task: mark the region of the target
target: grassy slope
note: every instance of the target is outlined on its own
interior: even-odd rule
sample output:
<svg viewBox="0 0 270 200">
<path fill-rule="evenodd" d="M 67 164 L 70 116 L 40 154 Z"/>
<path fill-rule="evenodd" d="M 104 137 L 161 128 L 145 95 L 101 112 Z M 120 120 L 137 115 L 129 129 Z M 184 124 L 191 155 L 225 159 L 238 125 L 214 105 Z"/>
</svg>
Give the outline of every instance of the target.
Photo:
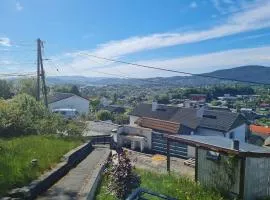
<svg viewBox="0 0 270 200">
<path fill-rule="evenodd" d="M 141 187 L 148 189 L 152 191 L 156 192 L 173 197 L 178 199 L 185 200 L 219 200 L 223 199 L 220 194 L 217 193 L 202 187 L 202 186 L 196 184 L 192 181 L 186 178 L 174 175 L 160 174 L 154 173 L 149 171 L 141 170 L 137 170 L 141 177 Z M 101 183 L 101 185 L 97 193 L 96 200 L 116 200 L 115 197 L 107 193 L 106 186 L 106 180 Z"/>
<path fill-rule="evenodd" d="M 0 139 L 0 196 L 4 194 L 8 190 L 15 187 L 19 187 L 24 185 L 28 183 L 32 180 L 38 177 L 41 173 L 55 165 L 65 153 L 82 143 L 78 140 L 70 140 L 58 139 L 54 137 L 44 136 L 24 136 L 26 137 L 21 137 L 9 139 Z M 38 159 L 38 165 L 35 167 L 31 167 L 31 159 Z"/>
</svg>

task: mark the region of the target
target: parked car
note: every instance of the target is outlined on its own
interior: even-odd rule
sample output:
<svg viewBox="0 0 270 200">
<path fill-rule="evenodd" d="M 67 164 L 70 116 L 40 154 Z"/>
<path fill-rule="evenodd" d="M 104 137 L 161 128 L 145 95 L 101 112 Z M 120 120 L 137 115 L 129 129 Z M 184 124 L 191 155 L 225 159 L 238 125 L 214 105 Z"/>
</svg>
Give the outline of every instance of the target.
<svg viewBox="0 0 270 200">
<path fill-rule="evenodd" d="M 66 108 L 63 108 L 59 109 L 55 109 L 51 112 L 56 113 L 57 113 L 61 115 L 66 119 L 69 119 L 70 120 L 78 118 L 79 114 L 77 110 L 75 109 Z"/>
</svg>

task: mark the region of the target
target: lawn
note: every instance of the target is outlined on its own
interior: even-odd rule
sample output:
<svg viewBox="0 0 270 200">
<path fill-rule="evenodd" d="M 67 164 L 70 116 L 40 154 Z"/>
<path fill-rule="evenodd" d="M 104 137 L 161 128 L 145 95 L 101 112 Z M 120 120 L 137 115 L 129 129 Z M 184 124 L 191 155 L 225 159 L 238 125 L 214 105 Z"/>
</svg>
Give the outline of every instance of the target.
<svg viewBox="0 0 270 200">
<path fill-rule="evenodd" d="M 68 139 L 58 138 L 51 136 L 25 136 L 21 137 L 6 139 L 0 139 L 0 197 L 4 194 L 9 190 L 16 187 L 21 187 L 35 179 L 44 171 L 52 168 L 59 161 L 62 156 L 70 150 L 74 148 L 82 143 L 82 141 L 78 139 Z M 31 160 L 37 159 L 38 164 L 35 166 L 31 166 Z"/>
<path fill-rule="evenodd" d="M 144 170 L 138 169 L 136 170 L 141 177 L 141 187 L 156 192 L 176 198 L 182 200 L 223 200 L 224 198 L 218 193 L 211 190 L 205 188 L 199 185 L 187 178 L 172 174 L 173 175 L 164 174 L 160 174 Z M 115 200 L 118 199 L 108 193 L 106 187 L 107 182 L 104 178 L 97 192 L 96 196 L 96 200 Z M 151 199 L 151 197 L 147 197 L 147 199 Z M 157 198 L 152 198 L 155 199 Z"/>
</svg>

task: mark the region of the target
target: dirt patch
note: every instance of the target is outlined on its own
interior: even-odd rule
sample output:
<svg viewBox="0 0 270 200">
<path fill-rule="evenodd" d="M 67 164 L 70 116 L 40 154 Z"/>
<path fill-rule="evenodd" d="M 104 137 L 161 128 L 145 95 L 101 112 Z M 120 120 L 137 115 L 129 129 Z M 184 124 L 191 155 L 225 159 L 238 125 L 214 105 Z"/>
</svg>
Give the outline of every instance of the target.
<svg viewBox="0 0 270 200">
<path fill-rule="evenodd" d="M 167 172 L 167 163 L 166 156 L 157 154 L 154 155 L 150 154 L 146 154 L 126 149 L 127 150 L 132 161 L 135 166 L 135 167 L 163 173 Z M 190 177 L 188 178 L 194 179 L 195 175 L 195 168 L 184 165 L 184 163 L 185 159 L 175 158 L 176 157 L 171 157 L 171 171 L 180 175 Z"/>
</svg>

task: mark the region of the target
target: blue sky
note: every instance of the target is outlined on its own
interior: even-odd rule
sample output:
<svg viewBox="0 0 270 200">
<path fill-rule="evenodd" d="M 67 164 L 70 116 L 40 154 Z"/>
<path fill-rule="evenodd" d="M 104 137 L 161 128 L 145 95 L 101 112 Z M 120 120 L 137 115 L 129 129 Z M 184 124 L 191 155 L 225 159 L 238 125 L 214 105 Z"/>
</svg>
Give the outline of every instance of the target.
<svg viewBox="0 0 270 200">
<path fill-rule="evenodd" d="M 171 76 L 176 74 L 139 68 L 92 58 L 85 54 L 90 54 L 144 64 L 195 73 L 201 73 L 219 69 L 228 68 L 250 64 L 270 65 L 270 0 L 172 0 L 168 1 L 154 0 L 138 0 L 134 1 L 118 0 L 111 1 L 99 0 L 82 0 L 78 1 L 66 0 L 0 0 L 0 73 L 26 73 L 35 71 L 36 47 L 36 40 L 39 36 L 44 41 L 44 57 L 52 60 L 43 62 L 47 75 L 58 75 L 110 76 L 135 77 Z"/>
</svg>

